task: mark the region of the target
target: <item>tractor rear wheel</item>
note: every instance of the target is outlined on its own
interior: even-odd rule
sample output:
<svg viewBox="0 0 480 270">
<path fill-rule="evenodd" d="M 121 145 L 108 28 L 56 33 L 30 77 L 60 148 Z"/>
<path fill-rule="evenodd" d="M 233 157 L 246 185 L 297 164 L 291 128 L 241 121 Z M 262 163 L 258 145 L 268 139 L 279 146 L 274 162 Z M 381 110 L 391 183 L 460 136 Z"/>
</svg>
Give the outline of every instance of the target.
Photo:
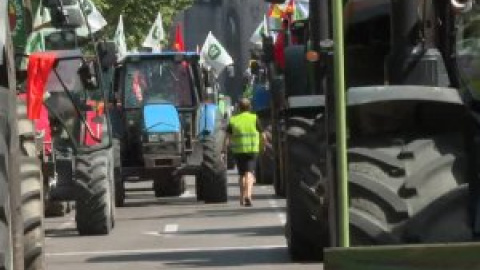
<svg viewBox="0 0 480 270">
<path fill-rule="evenodd" d="M 0 269 L 12 269 L 14 264 L 14 255 L 15 251 L 14 242 L 14 227 L 16 227 L 15 220 L 19 220 L 18 215 L 15 219 L 15 211 L 16 205 L 11 205 L 12 200 L 11 195 L 15 188 L 12 185 L 17 183 L 13 180 L 14 174 L 9 173 L 8 167 L 8 163 L 11 159 L 5 130 L 0 131 L 0 154 L 2 158 L 0 161 Z M 9 90 L 1 86 L 0 88 L 1 97 L 6 97 L 5 93 L 9 93 Z M 6 120 L 4 115 L 2 115 L 2 120 Z"/>
<path fill-rule="evenodd" d="M 327 206 L 323 201 L 325 185 L 322 175 L 325 165 L 322 161 L 325 151 L 323 135 L 319 127 L 315 125 L 315 120 L 302 117 L 291 117 L 287 122 L 287 181 L 287 214 L 286 233 L 288 248 L 291 258 L 296 261 L 323 260 L 323 248 L 328 245 L 327 220 L 326 212 Z"/>
<path fill-rule="evenodd" d="M 268 125 L 264 131 L 266 135 L 266 141 L 264 146 L 262 146 L 265 150 L 260 152 L 257 163 L 257 168 L 255 172 L 256 178 L 256 183 L 261 184 L 268 185 L 274 183 L 275 165 L 275 160 L 273 148 L 272 135 L 271 133 L 272 129 L 271 125 Z"/>
<path fill-rule="evenodd" d="M 113 197 L 114 187 L 113 179 L 111 179 L 113 175 L 113 156 L 108 153 L 112 149 L 97 151 L 88 155 L 79 155 L 76 159 L 76 169 L 75 174 L 79 181 L 88 186 L 91 193 L 76 201 L 76 217 L 77 229 L 81 235 L 99 235 L 108 234 L 113 227 L 114 221 Z"/>
<path fill-rule="evenodd" d="M 352 244 L 356 245 L 466 241 L 472 238 L 468 218 L 468 188 L 465 180 L 466 160 L 461 134 L 439 134 L 434 136 L 402 136 L 370 138 L 352 142 L 348 152 L 349 160 L 350 196 L 350 223 Z"/>
<path fill-rule="evenodd" d="M 35 138 L 35 129 L 32 121 L 27 118 L 27 110 L 25 101 L 17 98 L 17 120 L 18 134 L 20 138 L 20 172 L 22 207 L 22 212 L 24 224 L 24 266 L 26 270 L 38 270 L 45 269 L 44 246 L 44 220 L 43 216 L 44 212 L 44 205 L 42 193 L 43 187 L 43 180 L 40 167 L 40 162 L 37 153 Z"/>
<path fill-rule="evenodd" d="M 122 175 L 121 152 L 121 145 L 120 140 L 115 138 L 112 142 L 113 144 L 114 167 L 114 176 L 115 198 L 115 206 L 118 207 L 123 207 L 125 203 L 126 196 L 125 191 L 125 186 L 124 179 Z"/>
<path fill-rule="evenodd" d="M 221 152 L 224 136 L 221 136 L 221 132 L 217 132 L 216 136 L 210 135 L 204 138 L 202 142 L 203 150 L 203 160 L 201 166 L 200 176 L 198 178 L 197 184 L 201 181 L 201 185 L 197 187 L 198 190 L 197 197 L 200 192 L 200 198 L 206 203 L 224 203 L 228 201 L 227 188 L 227 170 L 221 156 Z"/>
</svg>

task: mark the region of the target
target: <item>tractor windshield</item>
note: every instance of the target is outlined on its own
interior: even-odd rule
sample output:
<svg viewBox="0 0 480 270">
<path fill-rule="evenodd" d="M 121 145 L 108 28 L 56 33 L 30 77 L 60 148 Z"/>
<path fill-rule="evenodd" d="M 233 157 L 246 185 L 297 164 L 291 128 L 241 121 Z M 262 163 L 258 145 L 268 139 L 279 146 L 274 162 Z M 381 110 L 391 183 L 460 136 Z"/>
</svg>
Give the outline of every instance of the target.
<svg viewBox="0 0 480 270">
<path fill-rule="evenodd" d="M 154 103 L 171 103 L 178 107 L 194 107 L 195 93 L 191 77 L 190 65 L 185 62 L 183 63 L 162 59 L 163 60 L 151 59 L 127 64 L 126 71 L 124 95 L 126 108 L 140 108 L 143 104 Z"/>
<path fill-rule="evenodd" d="M 85 80 L 81 78 L 80 71 L 85 62 L 82 58 L 60 58 L 55 66 L 50 72 L 46 85 L 45 104 L 48 109 L 50 121 L 52 125 L 52 132 L 56 131 L 56 142 L 68 144 L 72 142 L 80 148 L 90 148 L 93 146 L 100 146 L 108 142 L 108 136 L 102 132 L 107 132 L 105 117 L 103 107 L 103 97 L 100 89 L 91 89 L 91 87 L 86 88 L 85 84 Z M 58 128 L 60 123 L 63 129 Z"/>
<path fill-rule="evenodd" d="M 456 53 L 457 65 L 460 77 L 463 84 L 475 99 L 480 99 L 480 9 L 477 8 L 468 13 L 459 15 L 456 25 L 457 26 L 456 49 Z"/>
</svg>

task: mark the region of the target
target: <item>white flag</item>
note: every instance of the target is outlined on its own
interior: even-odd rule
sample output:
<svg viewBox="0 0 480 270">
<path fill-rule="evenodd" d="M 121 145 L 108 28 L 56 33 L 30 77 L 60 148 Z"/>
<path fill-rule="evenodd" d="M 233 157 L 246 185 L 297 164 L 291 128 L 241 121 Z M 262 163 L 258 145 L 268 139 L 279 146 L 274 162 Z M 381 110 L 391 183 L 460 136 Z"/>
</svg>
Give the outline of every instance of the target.
<svg viewBox="0 0 480 270">
<path fill-rule="evenodd" d="M 120 15 L 119 20 L 116 31 L 115 32 L 114 40 L 118 51 L 118 57 L 120 58 L 126 55 L 127 51 L 127 46 L 125 38 L 123 23 L 123 19 L 122 15 Z"/>
<path fill-rule="evenodd" d="M 43 31 L 45 29 L 45 25 L 50 22 L 51 18 L 49 12 L 45 9 L 43 7 L 41 3 L 39 3 L 36 12 L 34 19 L 33 27 L 34 31 L 30 33 L 27 39 L 25 50 L 25 54 L 28 55 L 34 52 L 41 51 L 45 51 L 45 45 Z"/>
<path fill-rule="evenodd" d="M 85 14 L 87 18 L 87 21 L 91 29 L 92 33 L 94 33 L 100 30 L 107 25 L 107 21 L 105 19 L 96 7 L 91 0 L 81 0 L 80 2 L 83 6 Z"/>
<path fill-rule="evenodd" d="M 3 0 L 1 1 L 0 2 L 0 64 L 3 64 L 3 52 L 5 45 L 7 34 L 6 32 L 8 20 L 7 21 L 8 15 L 7 3 L 8 1 Z"/>
<path fill-rule="evenodd" d="M 262 34 L 266 36 L 270 35 L 269 34 L 268 23 L 266 16 L 267 15 L 264 15 L 264 19 L 262 21 L 251 36 L 250 41 L 251 42 L 254 44 L 262 45 Z"/>
<path fill-rule="evenodd" d="M 233 64 L 233 60 L 232 58 L 225 49 L 220 43 L 213 35 L 210 31 L 203 46 L 200 53 L 201 58 L 201 62 L 202 62 L 214 69 L 217 76 L 222 72 L 224 68 L 228 66 Z"/>
<path fill-rule="evenodd" d="M 161 13 L 159 12 L 157 17 L 149 32 L 148 36 L 147 36 L 142 45 L 143 47 L 147 48 L 151 48 L 155 51 L 161 51 L 161 42 L 165 37 Z"/>
</svg>

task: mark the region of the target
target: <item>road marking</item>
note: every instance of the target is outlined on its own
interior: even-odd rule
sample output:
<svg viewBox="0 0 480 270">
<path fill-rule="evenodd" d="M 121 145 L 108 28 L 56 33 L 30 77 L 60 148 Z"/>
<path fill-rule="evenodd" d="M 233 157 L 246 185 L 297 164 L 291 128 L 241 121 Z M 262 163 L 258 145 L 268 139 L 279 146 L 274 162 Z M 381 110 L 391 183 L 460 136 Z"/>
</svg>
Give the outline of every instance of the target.
<svg viewBox="0 0 480 270">
<path fill-rule="evenodd" d="M 161 236 L 161 234 L 159 232 L 155 231 L 145 231 L 147 232 L 142 232 L 142 234 L 147 235 L 157 236 Z"/>
<path fill-rule="evenodd" d="M 178 230 L 178 226 L 179 228 L 178 224 L 168 224 L 166 225 L 165 225 L 164 229 L 164 233 L 167 234 L 173 234 L 177 232 Z"/>
<path fill-rule="evenodd" d="M 285 213 L 279 210 L 279 206 L 277 202 L 275 200 L 271 199 L 269 199 L 269 203 L 272 208 L 273 208 L 282 225 L 285 225 L 286 221 L 286 217 Z"/>
<path fill-rule="evenodd" d="M 260 246 L 237 247 L 200 247 L 194 248 L 162 249 L 145 249 L 117 250 L 89 251 L 53 253 L 47 253 L 46 256 L 78 256 L 101 255 L 125 255 L 148 254 L 170 253 L 183 252 L 205 252 L 228 251 L 253 250 L 265 250 L 283 248 L 287 247 L 284 245 L 258 245 Z"/>
<path fill-rule="evenodd" d="M 163 233 L 161 233 L 157 231 L 147 231 L 141 233 L 145 235 L 158 236 L 170 237 L 172 236 L 178 231 L 179 225 L 177 224 L 166 224 L 164 228 Z"/>
</svg>

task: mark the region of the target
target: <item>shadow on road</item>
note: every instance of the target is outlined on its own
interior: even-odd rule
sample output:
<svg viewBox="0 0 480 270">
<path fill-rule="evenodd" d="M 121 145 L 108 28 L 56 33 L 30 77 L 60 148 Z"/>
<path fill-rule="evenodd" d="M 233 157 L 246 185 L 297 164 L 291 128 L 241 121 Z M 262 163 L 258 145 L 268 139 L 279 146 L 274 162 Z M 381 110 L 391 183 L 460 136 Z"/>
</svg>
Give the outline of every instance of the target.
<svg viewBox="0 0 480 270">
<path fill-rule="evenodd" d="M 221 235 L 219 234 L 238 236 L 250 236 L 254 237 L 261 236 L 280 236 L 284 234 L 284 227 L 280 225 L 278 226 L 249 227 L 227 228 L 219 228 L 196 230 L 188 230 L 180 231 L 175 234 L 179 235 Z"/>
<path fill-rule="evenodd" d="M 169 269 L 194 268 L 245 266 L 251 265 L 256 266 L 264 264 L 267 265 L 276 265 L 290 262 L 286 247 L 272 247 L 270 248 L 258 248 L 244 249 L 240 248 L 236 249 L 234 248 L 226 250 L 209 250 L 187 251 L 163 251 L 139 254 L 111 255 L 93 257 L 86 260 L 90 263 L 110 263 L 114 262 L 118 263 L 145 262 L 160 262 Z"/>
<path fill-rule="evenodd" d="M 45 233 L 45 237 L 55 238 L 64 237 L 79 237 L 78 230 L 77 232 L 76 228 L 65 228 L 63 229 L 46 229 L 44 233 Z"/>
</svg>

